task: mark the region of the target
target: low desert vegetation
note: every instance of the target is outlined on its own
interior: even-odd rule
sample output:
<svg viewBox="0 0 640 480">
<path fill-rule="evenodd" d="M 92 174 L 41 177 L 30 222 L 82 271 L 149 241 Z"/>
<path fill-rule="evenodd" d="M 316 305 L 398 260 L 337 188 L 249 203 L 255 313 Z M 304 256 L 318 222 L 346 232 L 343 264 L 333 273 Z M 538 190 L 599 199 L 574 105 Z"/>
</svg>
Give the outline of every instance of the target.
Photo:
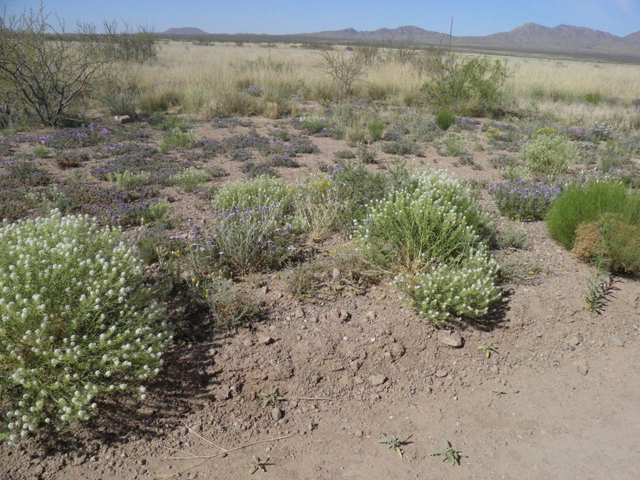
<svg viewBox="0 0 640 480">
<path fill-rule="evenodd" d="M 366 295 L 374 288 L 395 288 L 416 320 L 439 327 L 490 321 L 508 299 L 502 289 L 542 283 L 548 270 L 530 251 L 529 234 L 545 220 L 550 237 L 577 258 L 596 265 L 586 301 L 594 311 L 605 307 L 605 277 L 640 274 L 640 117 L 637 66 L 565 61 L 561 68 L 556 60 L 474 55 L 440 50 L 330 46 L 314 49 L 296 45 L 259 46 L 160 41 L 148 31 L 116 33 L 113 23 L 101 37 L 88 25 L 76 37 L 52 32 L 48 18 L 41 11 L 2 21 L 0 32 L 0 220 L 0 389 L 0 437 L 18 444 L 32 433 L 70 429 L 98 413 L 101 399 L 122 391 L 144 400 L 145 382 L 162 370 L 164 352 L 196 343 L 199 334 L 228 334 L 269 317 L 271 307 L 260 300 L 273 288 L 298 302 Z M 446 444 L 438 455 L 453 465 L 463 456 Z M 404 440 L 389 436 L 384 442 L 400 454 Z"/>
</svg>

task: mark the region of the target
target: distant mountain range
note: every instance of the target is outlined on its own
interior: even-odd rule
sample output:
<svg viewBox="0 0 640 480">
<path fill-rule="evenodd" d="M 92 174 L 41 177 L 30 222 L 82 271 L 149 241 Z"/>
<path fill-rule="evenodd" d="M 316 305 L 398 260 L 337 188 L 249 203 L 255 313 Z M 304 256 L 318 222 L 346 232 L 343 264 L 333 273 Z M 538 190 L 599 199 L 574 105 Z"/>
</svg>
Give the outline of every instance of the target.
<svg viewBox="0 0 640 480">
<path fill-rule="evenodd" d="M 640 58 L 640 31 L 621 37 L 602 31 L 566 25 L 559 25 L 555 27 L 547 27 L 533 23 L 528 23 L 509 31 L 483 36 L 454 36 L 450 39 L 448 34 L 425 30 L 415 26 L 402 26 L 394 29 L 384 28 L 373 31 L 358 31 L 352 28 L 341 30 L 288 35 L 240 34 L 229 35 L 225 34 L 209 34 L 197 28 L 173 28 L 162 33 L 166 35 L 207 35 L 227 38 L 232 41 L 236 39 L 266 41 L 348 42 L 354 44 L 379 44 L 399 46 L 450 44 L 459 47 L 514 50 L 535 53 L 570 53 L 604 55 L 617 55 Z"/>
</svg>

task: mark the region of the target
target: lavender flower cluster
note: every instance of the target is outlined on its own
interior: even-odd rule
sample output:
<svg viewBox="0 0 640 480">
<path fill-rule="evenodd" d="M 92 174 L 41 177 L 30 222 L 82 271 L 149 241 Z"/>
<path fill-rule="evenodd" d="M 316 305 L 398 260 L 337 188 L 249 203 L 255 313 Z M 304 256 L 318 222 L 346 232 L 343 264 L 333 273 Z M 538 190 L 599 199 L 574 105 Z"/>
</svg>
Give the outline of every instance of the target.
<svg viewBox="0 0 640 480">
<path fill-rule="evenodd" d="M 495 184 L 490 186 L 490 190 L 496 201 L 498 207 L 501 213 L 511 219 L 521 221 L 535 221 L 542 220 L 553 202 L 562 192 L 562 188 L 556 185 L 548 184 L 542 182 L 534 183 L 521 180 L 517 180 L 504 183 Z"/>
<path fill-rule="evenodd" d="M 188 162 L 182 162 L 178 163 L 173 157 L 166 156 L 158 153 L 148 156 L 146 151 L 140 151 L 128 155 L 124 155 L 107 160 L 101 164 L 93 167 L 91 170 L 92 175 L 97 178 L 102 180 L 106 180 L 111 176 L 124 173 L 126 171 L 137 174 L 142 173 L 147 173 L 151 182 L 163 185 L 168 185 L 172 183 L 171 177 L 180 173 L 192 165 Z"/>
<path fill-rule="evenodd" d="M 2 162 L 3 169 L 7 173 L 2 177 L 3 182 L 13 186 L 41 186 L 51 184 L 52 178 L 50 174 L 38 166 L 36 162 L 31 159 L 23 159 L 14 157 Z"/>
<path fill-rule="evenodd" d="M 48 136 L 43 136 L 39 137 L 39 142 L 43 145 L 52 148 L 66 149 L 73 148 L 97 145 L 104 142 L 110 138 L 110 130 L 97 123 L 90 123 L 79 128 L 65 129 L 56 132 Z"/>
<path fill-rule="evenodd" d="M 607 140 L 612 139 L 616 137 L 616 133 L 614 131 L 612 126 L 601 123 L 595 122 L 590 129 L 590 133 L 598 140 L 606 141 Z"/>
<path fill-rule="evenodd" d="M 252 96 L 257 97 L 261 96 L 265 91 L 266 93 L 266 88 L 259 86 L 253 85 L 251 85 L 243 90 L 245 93 Z"/>
</svg>

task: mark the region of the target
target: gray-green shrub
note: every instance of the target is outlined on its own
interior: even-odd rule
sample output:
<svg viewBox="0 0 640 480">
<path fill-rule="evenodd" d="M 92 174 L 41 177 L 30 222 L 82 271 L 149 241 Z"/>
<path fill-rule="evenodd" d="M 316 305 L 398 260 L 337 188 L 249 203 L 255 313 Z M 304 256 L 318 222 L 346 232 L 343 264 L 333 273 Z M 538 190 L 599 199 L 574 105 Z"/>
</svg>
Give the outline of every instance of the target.
<svg viewBox="0 0 640 480">
<path fill-rule="evenodd" d="M 490 305 L 501 296 L 494 279 L 499 268 L 488 252 L 487 241 L 492 230 L 488 217 L 477 208 L 469 190 L 459 182 L 441 173 L 427 171 L 412 178 L 407 185 L 393 189 L 383 198 L 369 204 L 367 217 L 356 223 L 354 243 L 364 257 L 386 271 L 397 273 L 394 283 L 409 296 L 421 315 L 429 317 L 437 323 L 462 317 L 475 318 L 486 314 Z"/>
<path fill-rule="evenodd" d="M 523 146 L 520 154 L 527 167 L 533 171 L 548 174 L 554 174 L 566 172 L 572 164 L 576 162 L 580 157 L 579 151 L 562 137 L 549 135 L 539 135 Z"/>
</svg>

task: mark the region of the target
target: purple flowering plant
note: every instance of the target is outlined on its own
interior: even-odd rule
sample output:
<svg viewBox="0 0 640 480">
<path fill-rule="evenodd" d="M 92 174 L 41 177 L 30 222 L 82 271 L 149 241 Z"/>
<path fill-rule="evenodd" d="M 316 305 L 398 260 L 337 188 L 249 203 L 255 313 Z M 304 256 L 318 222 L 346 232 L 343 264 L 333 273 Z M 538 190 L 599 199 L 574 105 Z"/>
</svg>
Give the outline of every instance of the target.
<svg viewBox="0 0 640 480">
<path fill-rule="evenodd" d="M 501 213 L 511 219 L 521 221 L 535 221 L 542 220 L 553 202 L 562 192 L 562 188 L 556 185 L 540 182 L 535 183 L 522 180 L 518 180 L 505 183 L 500 183 L 490 186 L 490 190 Z"/>
</svg>

